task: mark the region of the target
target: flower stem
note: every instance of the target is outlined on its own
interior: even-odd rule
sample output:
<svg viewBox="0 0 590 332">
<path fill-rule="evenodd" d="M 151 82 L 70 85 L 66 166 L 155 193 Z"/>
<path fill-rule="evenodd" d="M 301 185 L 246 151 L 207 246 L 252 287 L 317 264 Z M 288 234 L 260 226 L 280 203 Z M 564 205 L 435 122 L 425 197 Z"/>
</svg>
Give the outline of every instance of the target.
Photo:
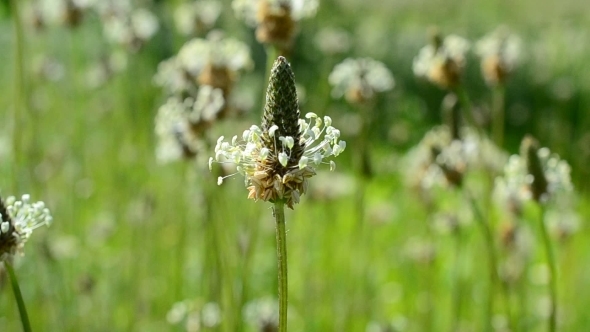
<svg viewBox="0 0 590 332">
<path fill-rule="evenodd" d="M 15 274 L 12 265 L 8 261 L 4 261 L 4 265 L 9 276 L 11 285 L 15 296 L 18 307 L 21 320 L 24 332 L 30 332 L 31 330 L 30 324 L 26 308 L 20 289 L 18 281 Z"/>
<path fill-rule="evenodd" d="M 274 215 L 276 222 L 277 262 L 278 260 L 278 287 L 279 309 L 279 332 L 287 332 L 287 315 L 288 293 L 287 264 L 286 230 L 285 227 L 284 202 L 281 200 L 277 200 L 274 204 Z"/>
<path fill-rule="evenodd" d="M 454 256 L 453 277 L 452 304 L 453 319 L 452 324 L 452 331 L 456 331 L 460 329 L 459 328 L 461 317 L 462 310 L 463 286 L 462 276 L 461 269 L 461 260 L 462 238 L 461 230 L 458 226 L 458 228 L 454 230 L 454 246 L 455 244 Z"/>
<path fill-rule="evenodd" d="M 454 88 L 454 92 L 457 96 L 462 107 L 464 118 L 467 123 L 474 128 L 482 135 L 481 129 L 477 123 L 473 114 L 473 108 L 470 100 L 466 91 L 461 84 Z"/>
<path fill-rule="evenodd" d="M 23 116 L 22 114 L 25 110 L 25 95 L 24 52 L 24 40 L 22 19 L 21 19 L 18 0 L 13 0 L 11 9 L 14 22 L 14 37 L 15 41 L 14 54 L 14 61 L 15 75 L 13 87 L 14 87 L 14 104 L 12 118 L 12 132 L 13 184 L 13 190 L 18 191 L 22 181 L 22 176 L 18 173 L 22 165 L 23 137 L 22 133 L 23 125 Z"/>
<path fill-rule="evenodd" d="M 540 229 L 547 261 L 549 268 L 549 286 L 550 298 L 551 302 L 550 313 L 548 325 L 548 330 L 552 332 L 556 331 L 556 322 L 557 300 L 556 270 L 555 259 L 553 253 L 550 239 L 546 225 L 544 220 L 545 214 L 545 208 L 543 205 L 539 205 L 540 207 L 540 216 L 539 220 L 540 224 Z"/>
<path fill-rule="evenodd" d="M 473 210 L 477 222 L 480 227 L 484 237 L 488 258 L 490 278 L 488 292 L 487 306 L 485 314 L 486 324 L 485 330 L 492 330 L 492 325 L 491 327 L 494 305 L 494 299 L 497 277 L 497 260 L 494 245 L 493 235 L 490 226 L 486 220 L 475 199 L 466 189 L 464 189 Z M 510 314 L 508 312 L 509 319 L 511 322 Z"/>
<path fill-rule="evenodd" d="M 492 124 L 492 135 L 496 144 L 502 149 L 504 137 L 505 105 L 505 89 L 504 85 L 499 85 L 493 89 L 492 112 L 493 110 L 492 117 L 493 117 Z"/>
</svg>

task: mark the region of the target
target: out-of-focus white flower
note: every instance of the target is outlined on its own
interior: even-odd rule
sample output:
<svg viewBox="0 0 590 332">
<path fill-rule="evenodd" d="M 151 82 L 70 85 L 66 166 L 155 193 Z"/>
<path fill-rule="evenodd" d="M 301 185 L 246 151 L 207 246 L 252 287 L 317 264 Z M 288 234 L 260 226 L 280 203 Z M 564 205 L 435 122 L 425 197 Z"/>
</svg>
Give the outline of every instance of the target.
<svg viewBox="0 0 590 332">
<path fill-rule="evenodd" d="M 200 0 L 181 4 L 174 10 L 174 18 L 177 29 L 184 35 L 192 35 L 199 32 L 206 31 L 212 28 L 220 15 L 222 8 L 221 2 L 217 0 Z"/>
<path fill-rule="evenodd" d="M 170 93 L 180 95 L 185 94 L 194 95 L 197 85 L 209 85 L 223 90 L 226 98 L 239 72 L 251 69 L 253 65 L 248 46 L 242 42 L 229 38 L 222 38 L 215 34 L 211 34 L 207 39 L 196 38 L 189 41 L 182 46 L 177 55 L 159 64 L 157 73 L 154 78 L 155 83 L 165 88 Z"/>
<path fill-rule="evenodd" d="M 216 67 L 224 67 L 236 72 L 243 70 L 251 69 L 253 64 L 248 46 L 242 42 L 231 38 L 219 38 L 214 37 L 206 39 L 193 39 L 185 44 L 178 52 L 178 58 L 182 66 L 195 76 L 201 72 L 207 64 L 211 64 Z"/>
<path fill-rule="evenodd" d="M 332 95 L 335 99 L 345 95 L 348 101 L 355 103 L 362 102 L 371 98 L 377 93 L 384 92 L 390 90 L 394 87 L 395 82 L 391 73 L 383 63 L 369 58 L 363 58 L 355 59 L 347 58 L 341 63 L 335 66 L 329 77 L 329 83 L 333 86 Z"/>
<path fill-rule="evenodd" d="M 265 44 L 271 44 L 283 51 L 289 50 L 292 44 L 296 31 L 297 22 L 303 18 L 315 15 L 318 5 L 318 0 L 233 0 L 232 5 L 237 17 L 243 20 L 248 24 L 256 28 L 256 37 L 259 42 Z"/>
<path fill-rule="evenodd" d="M 558 155 L 552 154 L 548 148 L 538 148 L 530 145 L 535 145 L 539 143 L 526 143 L 533 139 L 528 137 L 523 140 L 523 150 L 520 155 L 512 155 L 509 159 L 505 167 L 503 176 L 496 179 L 496 184 L 499 190 L 504 190 L 503 196 L 511 199 L 528 200 L 533 199 L 544 204 L 561 195 L 566 195 L 572 192 L 573 188 L 570 175 L 571 171 L 569 164 L 565 161 L 560 159 Z"/>
<path fill-rule="evenodd" d="M 217 303 L 212 302 L 201 304 L 197 301 L 191 300 L 186 300 L 175 303 L 168 312 L 166 318 L 169 324 L 176 325 L 184 323 L 184 330 L 188 332 L 197 332 L 202 331 L 203 328 L 214 328 L 221 323 L 221 311 Z"/>
<path fill-rule="evenodd" d="M 314 39 L 315 44 L 317 48 L 325 54 L 329 55 L 346 53 L 350 48 L 352 43 L 350 34 L 346 30 L 338 28 L 332 28 L 328 27 L 320 30 L 316 35 Z"/>
<path fill-rule="evenodd" d="M 128 6 L 120 5 L 102 5 L 105 7 L 100 7 L 103 13 L 102 17 L 104 36 L 113 43 L 124 46 L 132 51 L 136 51 L 141 48 L 144 44 L 155 35 L 159 28 L 159 23 L 157 17 L 152 13 L 146 9 L 142 8 L 134 9 Z"/>
<path fill-rule="evenodd" d="M 257 27 L 260 22 L 260 8 L 262 3 L 266 3 L 270 6 L 269 10 L 275 12 L 280 11 L 281 6 L 287 6 L 289 9 L 289 15 L 294 21 L 298 21 L 304 18 L 312 17 L 316 14 L 319 4 L 319 0 L 232 0 L 232 7 L 237 17 L 253 27 Z"/>
<path fill-rule="evenodd" d="M 481 67 L 482 73 L 487 83 L 491 85 L 495 85 L 503 83 L 508 75 L 512 72 L 517 65 L 520 59 L 521 49 L 521 41 L 519 37 L 509 32 L 506 27 L 500 27 L 484 37 L 475 44 L 475 52 L 481 59 Z"/>
<path fill-rule="evenodd" d="M 37 0 L 39 1 L 29 2 L 30 6 L 26 9 L 33 14 L 36 21 L 35 24 L 39 26 L 46 24 L 67 25 L 74 28 L 80 24 L 87 10 L 94 4 L 93 0 Z"/>
<path fill-rule="evenodd" d="M 243 315 L 246 322 L 259 331 L 272 331 L 278 329 L 279 314 L 278 311 L 278 302 L 271 298 L 260 298 L 247 303 L 243 309 Z"/>
<path fill-rule="evenodd" d="M 156 151 L 157 159 L 162 162 L 167 162 L 185 158 L 191 158 L 204 148 L 204 144 L 203 140 L 204 132 L 218 116 L 223 109 L 225 104 L 221 90 L 206 86 L 200 88 L 197 99 L 187 98 L 183 100 L 177 97 L 170 97 L 167 102 L 159 108 L 156 118 L 156 126 L 155 130 L 158 138 L 158 143 Z"/>
<path fill-rule="evenodd" d="M 422 48 L 414 59 L 413 64 L 413 70 L 415 75 L 426 79 L 444 88 L 450 88 L 458 84 L 466 62 L 465 56 L 470 47 L 469 42 L 464 38 L 454 35 L 450 35 L 443 39 L 440 35 L 434 35 L 432 43 Z"/>
<path fill-rule="evenodd" d="M 121 50 L 116 50 L 109 55 L 101 58 L 97 61 L 87 70 L 86 75 L 87 86 L 92 89 L 97 88 L 102 86 L 116 74 L 125 70 L 127 66 L 127 54 Z"/>
<path fill-rule="evenodd" d="M 45 203 L 41 202 L 30 203 L 30 195 L 24 194 L 19 201 L 13 196 L 8 197 L 3 202 L 0 198 L 0 261 L 9 260 L 13 258 L 16 254 L 23 254 L 24 245 L 32 234 L 34 230 L 42 226 L 50 226 L 52 219 L 49 209 L 45 207 Z"/>
<path fill-rule="evenodd" d="M 453 138 L 448 126 L 438 126 L 429 131 L 418 145 L 408 152 L 402 163 L 404 164 L 403 169 L 407 169 L 406 180 L 410 186 L 425 189 L 430 188 L 434 185 L 442 185 L 446 184 L 461 185 L 463 177 L 466 171 L 485 170 L 494 173 L 500 172 L 507 156 L 490 140 L 480 135 L 474 130 L 468 127 L 462 128 L 459 138 Z"/>
</svg>

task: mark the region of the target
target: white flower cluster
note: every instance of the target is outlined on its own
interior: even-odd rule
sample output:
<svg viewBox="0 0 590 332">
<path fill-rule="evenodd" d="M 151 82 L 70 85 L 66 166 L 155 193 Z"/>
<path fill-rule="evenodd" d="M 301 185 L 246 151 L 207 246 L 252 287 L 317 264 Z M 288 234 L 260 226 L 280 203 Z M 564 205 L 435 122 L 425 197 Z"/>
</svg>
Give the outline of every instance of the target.
<svg viewBox="0 0 590 332">
<path fill-rule="evenodd" d="M 304 18 L 312 17 L 316 14 L 319 4 L 319 0 L 233 0 L 232 7 L 237 17 L 253 27 L 257 26 L 259 22 L 257 16 L 260 3 L 266 2 L 278 10 L 282 4 L 286 4 L 290 9 L 290 16 L 294 21 L 298 21 Z"/>
<path fill-rule="evenodd" d="M 8 197 L 3 203 L 2 210 L 0 214 L 0 260 L 3 261 L 12 257 L 17 253 L 22 254 L 24 246 L 35 229 L 46 225 L 50 225 L 52 221 L 51 213 L 42 201 L 30 203 L 30 196 L 26 194 L 21 197 L 21 201 L 12 196 Z"/>
<path fill-rule="evenodd" d="M 213 302 L 210 302 L 200 306 L 196 301 L 184 300 L 185 301 L 178 302 L 174 304 L 167 314 L 167 322 L 175 325 L 183 323 L 186 331 L 200 331 L 206 328 L 214 328 L 221 323 L 221 310 L 218 304 Z"/>
<path fill-rule="evenodd" d="M 448 35 L 442 42 L 442 44 L 437 47 L 430 44 L 423 47 L 413 61 L 413 70 L 415 75 L 421 77 L 427 77 L 434 66 L 441 63 L 445 63 L 449 60 L 452 60 L 457 63 L 464 65 L 466 53 L 469 51 L 470 43 L 465 39 L 456 35 Z"/>
<path fill-rule="evenodd" d="M 410 151 L 404 160 L 404 167 L 407 171 L 406 178 L 409 185 L 427 189 L 435 185 L 448 184 L 450 172 L 445 175 L 445 171 L 454 172 L 461 175 L 468 171 L 485 170 L 497 173 L 501 171 L 507 157 L 495 144 L 488 139 L 479 135 L 476 131 L 468 127 L 461 128 L 461 139 L 453 139 L 447 126 L 438 126 L 429 131 L 418 145 Z"/>
<path fill-rule="evenodd" d="M 247 322 L 258 331 L 276 330 L 279 321 L 278 304 L 276 300 L 271 298 L 261 298 L 252 301 L 246 304 L 243 310 L 243 315 L 246 322 Z"/>
<path fill-rule="evenodd" d="M 482 58 L 486 58 L 494 56 L 499 56 L 504 66 L 508 69 L 512 69 L 517 65 L 521 55 L 522 43 L 520 38 L 514 34 L 510 34 L 508 30 L 504 27 L 500 27 L 482 38 L 475 45 L 475 53 Z"/>
<path fill-rule="evenodd" d="M 392 89 L 395 84 L 394 78 L 388 68 L 382 63 L 370 58 L 361 58 L 357 59 L 347 58 L 342 62 L 335 66 L 329 77 L 329 83 L 333 86 L 332 95 L 335 99 L 353 91 L 357 91 L 368 97 L 372 96 L 374 93 L 387 91 Z"/>
<path fill-rule="evenodd" d="M 221 89 L 216 89 L 209 86 L 200 86 L 196 100 L 190 97 L 183 100 L 177 97 L 172 97 L 168 99 L 166 103 L 159 108 L 156 118 L 156 125 L 155 130 L 158 137 L 158 144 L 156 150 L 156 155 L 158 160 L 163 163 L 178 160 L 187 155 L 193 155 L 203 149 L 204 143 L 199 135 L 203 133 L 198 131 L 204 129 L 216 119 L 219 113 L 223 110 L 225 103 Z"/>
<path fill-rule="evenodd" d="M 454 35 L 449 35 L 441 41 L 439 45 L 430 44 L 423 47 L 413 61 L 413 71 L 416 76 L 428 79 L 430 81 L 446 88 L 456 84 L 460 75 L 464 68 L 466 63 L 466 54 L 470 47 L 469 42 L 464 38 Z"/>
<path fill-rule="evenodd" d="M 151 12 L 144 8 L 139 8 L 135 9 L 128 0 L 120 0 L 114 1 L 100 1 L 96 3 L 96 8 L 100 15 L 103 25 L 103 31 L 106 38 L 112 43 L 124 46 L 133 51 L 137 51 L 146 42 L 154 36 L 159 29 L 159 23 L 157 17 Z"/>
<path fill-rule="evenodd" d="M 339 140 L 341 131 L 331 126 L 332 120 L 326 115 L 323 120 L 314 113 L 307 113 L 306 120 L 300 119 L 299 124 L 301 132 L 301 144 L 305 149 L 303 154 L 297 166 L 300 170 L 309 167 L 313 168 L 327 163 L 324 159 L 338 156 L 346 148 L 346 142 Z M 237 136 L 232 137 L 231 143 L 225 142 L 223 136 L 218 139 L 215 149 L 215 159 L 210 158 L 209 163 L 210 170 L 213 161 L 233 163 L 237 165 L 237 172 L 245 176 L 247 186 L 257 171 L 257 166 L 270 157 L 273 151 L 263 145 L 262 138 L 263 132 L 258 126 L 252 125 L 249 130 L 245 130 L 242 136 L 242 141 L 239 141 Z M 294 137 L 278 137 L 288 149 L 279 152 L 277 156 L 271 156 L 278 159 L 281 165 L 286 166 L 290 157 L 291 149 L 294 144 Z M 273 126 L 268 130 L 269 137 L 274 137 L 277 126 Z M 336 167 L 334 161 L 329 161 L 330 171 Z M 224 178 L 218 178 L 218 184 L 222 183 Z"/>
<path fill-rule="evenodd" d="M 206 31 L 212 28 L 221 13 L 222 7 L 222 3 L 217 0 L 197 0 L 199 1 L 186 2 L 179 5 L 174 12 L 174 18 L 176 26 L 180 33 L 187 35 L 192 35 L 199 32 Z"/>
<path fill-rule="evenodd" d="M 235 74 L 243 70 L 248 70 L 252 68 L 253 64 L 248 46 L 238 40 L 227 38 L 222 39 L 214 37 L 213 38 L 203 39 L 198 38 L 190 40 L 182 46 L 177 55 L 160 63 L 156 74 L 153 81 L 158 85 L 166 89 L 170 94 L 182 94 L 188 92 L 190 95 L 196 88 L 197 82 L 197 78 L 206 66 L 212 65 L 218 68 L 226 68 Z"/>
<path fill-rule="evenodd" d="M 496 187 L 497 195 L 508 200 L 518 200 L 523 201 L 532 199 L 532 193 L 531 188 L 534 178 L 528 171 L 525 158 L 519 155 L 512 155 L 509 159 L 504 169 L 504 174 L 496 179 Z M 573 186 L 571 182 L 571 168 L 567 162 L 560 159 L 558 155 L 552 154 L 548 148 L 540 148 L 537 154 L 542 166 L 543 173 L 547 182 L 547 189 L 539 201 L 546 203 L 560 194 L 567 194 L 573 192 Z"/>
<path fill-rule="evenodd" d="M 27 14 L 36 16 L 32 19 L 37 20 L 37 24 L 54 24 L 56 25 L 69 24 L 73 26 L 77 25 L 80 21 L 85 12 L 95 4 L 95 0 L 39 0 L 32 2 L 24 2 L 29 6 L 24 8 L 28 12 Z"/>
<path fill-rule="evenodd" d="M 232 71 L 237 72 L 242 70 L 251 69 L 253 63 L 250 54 L 249 47 L 244 43 L 231 38 L 222 38 L 213 34 L 207 39 L 203 39 L 199 38 L 188 41 L 179 51 L 177 57 L 182 67 L 186 69 L 189 73 L 195 76 L 199 74 L 206 65 L 211 64 L 216 67 L 225 67 Z"/>
</svg>

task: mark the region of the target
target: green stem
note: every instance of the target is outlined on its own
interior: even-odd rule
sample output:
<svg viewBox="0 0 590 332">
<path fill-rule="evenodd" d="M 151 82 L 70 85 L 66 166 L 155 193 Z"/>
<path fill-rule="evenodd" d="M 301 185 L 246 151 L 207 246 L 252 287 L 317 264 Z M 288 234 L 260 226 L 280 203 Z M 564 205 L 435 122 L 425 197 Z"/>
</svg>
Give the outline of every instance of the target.
<svg viewBox="0 0 590 332">
<path fill-rule="evenodd" d="M 551 302 L 550 313 L 548 325 L 548 330 L 552 332 L 556 331 L 556 321 L 557 301 L 556 268 L 555 259 L 553 253 L 550 239 L 546 225 L 544 220 L 545 214 L 545 207 L 542 205 L 540 205 L 540 216 L 539 220 L 540 224 L 540 229 L 547 261 L 549 268 L 549 286 L 550 298 Z"/>
<path fill-rule="evenodd" d="M 461 317 L 462 308 L 463 286 L 461 268 L 461 260 L 462 238 L 461 230 L 459 225 L 454 231 L 455 245 L 455 256 L 453 270 L 453 283 L 454 281 L 453 290 L 452 306 L 453 314 L 452 331 L 458 331 L 460 323 Z"/>
<path fill-rule="evenodd" d="M 503 145 L 504 136 L 505 108 L 505 89 L 504 85 L 499 85 L 494 88 L 493 93 L 493 109 L 492 118 L 493 116 L 492 125 L 492 135 L 496 144 L 501 148 Z"/>
<path fill-rule="evenodd" d="M 287 316 L 288 294 L 287 260 L 286 231 L 285 226 L 284 201 L 279 200 L 274 203 L 274 214 L 276 222 L 277 262 L 278 260 L 278 287 L 279 309 L 279 332 L 287 332 Z"/>
<path fill-rule="evenodd" d="M 22 295 L 17 278 L 15 274 L 12 265 L 8 261 L 4 261 L 4 265 L 9 276 L 10 280 L 11 286 L 13 290 L 18 307 L 23 329 L 26 332 L 30 332 L 31 330 L 30 324 L 25 304 Z"/>
<path fill-rule="evenodd" d="M 483 234 L 485 242 L 488 257 L 490 284 L 489 283 L 487 305 L 485 314 L 486 324 L 485 330 L 492 330 L 492 320 L 494 305 L 494 299 L 497 277 L 497 259 L 494 246 L 494 241 L 492 232 L 490 226 L 487 221 L 474 198 L 468 191 L 467 189 L 464 189 L 475 215 L 475 218 Z M 509 320 L 511 321 L 509 309 L 508 311 Z"/>
<path fill-rule="evenodd" d="M 12 14 L 14 22 L 14 31 L 15 45 L 14 50 L 15 64 L 14 93 L 15 100 L 13 109 L 12 120 L 13 176 L 13 190 L 17 193 L 21 183 L 19 174 L 19 170 L 22 163 L 21 158 L 23 146 L 21 130 L 24 128 L 21 114 L 24 110 L 24 96 L 25 90 L 24 83 L 24 42 L 23 27 L 19 9 L 19 0 L 11 0 L 12 10 Z"/>
<path fill-rule="evenodd" d="M 466 91 L 462 85 L 458 85 L 454 88 L 454 92 L 458 97 L 462 107 L 464 117 L 467 123 L 474 128 L 481 134 L 482 134 L 481 128 L 478 125 L 473 114 L 473 108 L 470 100 Z"/>
</svg>

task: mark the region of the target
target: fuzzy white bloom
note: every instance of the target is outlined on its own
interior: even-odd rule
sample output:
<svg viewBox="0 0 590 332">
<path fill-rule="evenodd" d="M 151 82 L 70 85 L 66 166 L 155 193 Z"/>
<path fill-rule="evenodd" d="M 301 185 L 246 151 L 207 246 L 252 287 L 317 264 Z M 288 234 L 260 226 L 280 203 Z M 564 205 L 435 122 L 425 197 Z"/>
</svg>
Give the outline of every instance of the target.
<svg viewBox="0 0 590 332">
<path fill-rule="evenodd" d="M 159 64 L 157 72 L 154 78 L 154 83 L 166 89 L 169 93 L 178 95 L 186 93 L 194 96 L 197 88 L 197 84 L 203 84 L 199 80 L 199 76 L 208 68 L 213 67 L 218 75 L 228 75 L 219 79 L 221 85 L 228 85 L 227 79 L 232 81 L 239 72 L 252 69 L 253 65 L 249 49 L 247 45 L 237 40 L 229 38 L 221 38 L 215 34 L 210 34 L 210 37 L 206 39 L 196 38 L 189 41 L 183 45 L 176 56 L 163 61 Z"/>
<path fill-rule="evenodd" d="M 190 35 L 203 30 L 207 30 L 212 28 L 221 13 L 222 7 L 222 2 L 215 0 L 201 0 L 191 2 L 183 3 L 178 6 L 174 12 L 174 18 L 177 29 L 184 35 Z"/>
<path fill-rule="evenodd" d="M 339 28 L 334 28 L 328 27 L 320 30 L 319 31 L 314 38 L 314 42 L 317 48 L 323 53 L 327 55 L 342 54 L 347 52 L 351 47 L 352 42 L 350 34 L 346 30 Z"/>
<path fill-rule="evenodd" d="M 106 38 L 113 43 L 128 47 L 132 50 L 136 50 L 142 46 L 147 41 L 152 38 L 159 29 L 159 23 L 157 17 L 147 9 L 141 8 L 133 10 L 125 6 L 117 7 L 107 7 L 101 10 L 106 11 L 103 15 L 103 30 Z"/>
<path fill-rule="evenodd" d="M 185 331 L 192 332 L 202 331 L 205 328 L 214 328 L 220 324 L 221 320 L 221 311 L 219 305 L 213 302 L 202 304 L 192 300 L 186 300 L 175 303 L 168 312 L 166 318 L 169 324 L 176 325 L 183 324 L 185 328 Z"/>
<path fill-rule="evenodd" d="M 279 319 L 278 306 L 277 300 L 270 298 L 261 298 L 252 301 L 246 304 L 243 310 L 243 314 L 245 321 L 257 330 L 265 331 L 264 327 L 271 327 L 267 330 L 272 330 L 277 328 Z"/>
<path fill-rule="evenodd" d="M 496 179 L 496 189 L 501 192 L 497 194 L 508 199 L 517 199 L 523 201 L 533 199 L 533 193 L 531 188 L 534 178 L 528 171 L 526 159 L 519 155 L 512 155 L 509 159 L 504 169 L 504 174 Z M 540 148 L 537 153 L 547 185 L 546 192 L 544 192 L 540 198 L 541 203 L 547 203 L 551 200 L 565 194 L 570 194 L 573 190 L 573 186 L 571 182 L 571 168 L 567 162 L 560 159 L 557 154 L 552 154 L 548 148 Z"/>
<path fill-rule="evenodd" d="M 315 16 L 319 5 L 319 0 L 232 0 L 232 7 L 236 16 L 254 28 L 258 23 L 257 13 L 258 15 L 258 9 L 261 2 L 268 2 L 273 7 L 277 9 L 283 4 L 289 5 L 291 18 L 295 21 Z"/>
<path fill-rule="evenodd" d="M 225 104 L 221 91 L 204 85 L 199 91 L 197 99 L 187 98 L 183 100 L 176 97 L 169 98 L 167 102 L 159 108 L 156 118 L 156 125 L 155 129 L 158 140 L 156 151 L 156 155 L 158 160 L 163 163 L 178 160 L 184 157 L 191 157 L 198 153 L 203 147 L 204 143 L 201 138 L 202 132 L 196 131 L 200 128 L 206 128 L 208 123 L 216 120 L 218 114 Z"/>
<path fill-rule="evenodd" d="M 475 46 L 475 51 L 481 59 L 481 68 L 483 76 L 488 84 L 493 85 L 503 83 L 508 75 L 512 72 L 519 63 L 521 51 L 521 41 L 519 37 L 511 33 L 504 27 L 500 27 L 477 42 Z"/>
<path fill-rule="evenodd" d="M 474 52 L 482 58 L 485 58 L 493 56 L 498 56 L 501 58 L 504 65 L 511 69 L 517 65 L 521 55 L 522 49 L 522 40 L 516 35 L 512 34 L 504 27 L 500 27 L 482 38 L 475 45 Z"/>
<path fill-rule="evenodd" d="M 231 38 L 214 38 L 205 39 L 197 38 L 189 41 L 180 49 L 177 56 L 181 66 L 194 76 L 198 75 L 205 66 L 210 63 L 217 67 L 224 67 L 236 72 L 243 70 L 251 69 L 253 65 L 248 46 L 242 42 Z"/>
<path fill-rule="evenodd" d="M 362 94 L 366 98 L 370 97 L 375 93 L 391 90 L 395 84 L 394 78 L 388 68 L 382 63 L 370 58 L 361 58 L 357 59 L 347 58 L 342 62 L 335 66 L 329 77 L 329 83 L 333 86 L 332 95 L 336 99 L 346 94 L 358 92 Z"/>
<path fill-rule="evenodd" d="M 409 152 L 402 162 L 403 169 L 407 170 L 405 178 L 410 186 L 415 186 L 427 189 L 435 185 L 446 185 L 453 180 L 460 181 L 460 177 L 453 179 L 453 176 L 461 176 L 468 171 L 484 170 L 499 174 L 507 157 L 495 144 L 488 139 L 482 137 L 475 131 L 467 126 L 461 129 L 461 139 L 453 139 L 447 126 L 438 126 L 429 131 L 418 145 Z"/>
<path fill-rule="evenodd" d="M 21 201 L 12 196 L 8 197 L 4 202 L 0 201 L 0 260 L 3 261 L 11 258 L 17 254 L 23 254 L 23 249 L 25 244 L 35 229 L 45 225 L 50 226 L 52 219 L 49 209 L 45 207 L 45 203 L 41 202 L 30 203 L 30 196 L 26 194 L 21 197 Z"/>
<path fill-rule="evenodd" d="M 177 57 L 172 57 L 159 63 L 156 74 L 155 75 L 153 81 L 156 85 L 165 89 L 168 93 L 175 94 L 181 94 L 188 91 L 189 92 L 196 89 L 195 79 L 188 75 Z"/>
<path fill-rule="evenodd" d="M 77 25 L 81 19 L 85 11 L 95 4 L 93 0 L 39 0 L 28 4 L 34 8 L 28 8 L 39 14 L 40 18 L 44 23 L 55 24 L 66 24 Z"/>
<path fill-rule="evenodd" d="M 441 45 L 436 45 L 430 44 L 423 47 L 413 61 L 413 71 L 416 76 L 425 78 L 444 87 L 454 84 L 464 67 L 466 62 L 465 58 L 470 46 L 469 42 L 464 38 L 454 35 L 449 35 L 441 41 Z"/>
<path fill-rule="evenodd" d="M 335 164 L 324 160 L 331 157 L 336 157 L 346 149 L 346 142 L 340 139 L 340 131 L 331 125 L 332 120 L 327 115 L 323 120 L 314 113 L 308 113 L 305 120 L 299 118 L 300 140 L 299 145 L 305 149 L 297 164 L 291 167 L 276 185 L 286 185 L 292 182 L 302 184 L 300 189 L 290 190 L 289 193 L 297 196 L 287 203 L 290 207 L 299 201 L 299 196 L 307 191 L 307 178 L 316 174 L 314 169 L 323 164 L 329 164 L 332 170 Z M 277 160 L 284 168 L 291 157 L 291 148 L 294 142 L 292 137 L 279 137 L 279 141 L 284 142 L 284 147 L 282 151 L 273 151 L 264 146 L 262 138 L 264 134 L 259 126 L 253 125 L 242 134 L 242 140 L 238 140 L 236 135 L 230 142 L 225 141 L 223 136 L 218 139 L 215 149 L 215 161 L 222 163 L 234 163 L 237 167 L 237 173 L 244 175 L 245 179 L 245 185 L 252 190 L 259 190 L 258 185 L 263 185 L 263 181 L 275 181 L 274 177 L 266 180 L 267 175 L 272 174 L 272 170 L 265 170 L 266 160 L 271 159 Z M 260 196 L 265 198 L 267 197 L 251 191 L 251 198 Z M 274 126 L 269 129 L 269 136 L 273 138 Z M 284 189 L 279 189 L 278 194 L 284 193 Z M 220 178 L 219 184 L 225 179 Z"/>
</svg>

